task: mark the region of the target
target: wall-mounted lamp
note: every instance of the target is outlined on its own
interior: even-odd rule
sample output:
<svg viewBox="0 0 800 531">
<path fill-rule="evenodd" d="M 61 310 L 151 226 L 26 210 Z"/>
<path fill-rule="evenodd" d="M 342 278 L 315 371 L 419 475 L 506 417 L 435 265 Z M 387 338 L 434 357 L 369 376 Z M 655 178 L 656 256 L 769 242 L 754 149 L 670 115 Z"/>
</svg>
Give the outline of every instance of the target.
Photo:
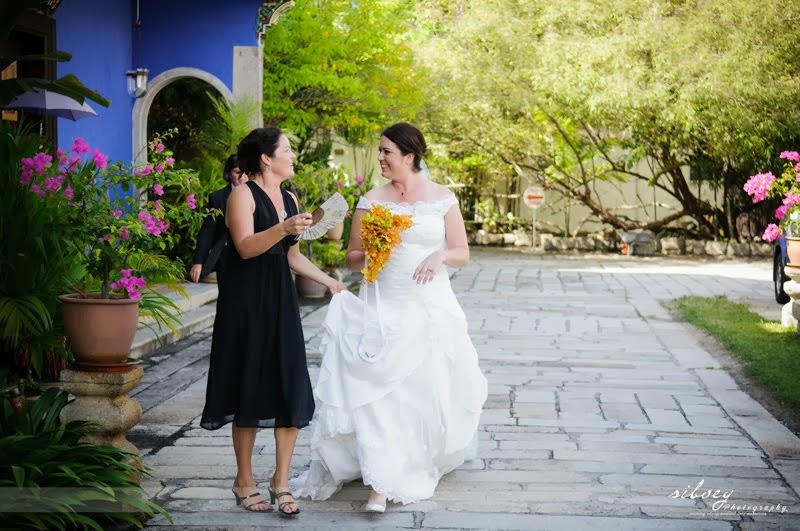
<svg viewBox="0 0 800 531">
<path fill-rule="evenodd" d="M 128 92 L 131 97 L 139 98 L 145 94 L 147 90 L 148 78 L 149 69 L 140 68 L 135 70 L 131 70 L 126 72 Z"/>
</svg>

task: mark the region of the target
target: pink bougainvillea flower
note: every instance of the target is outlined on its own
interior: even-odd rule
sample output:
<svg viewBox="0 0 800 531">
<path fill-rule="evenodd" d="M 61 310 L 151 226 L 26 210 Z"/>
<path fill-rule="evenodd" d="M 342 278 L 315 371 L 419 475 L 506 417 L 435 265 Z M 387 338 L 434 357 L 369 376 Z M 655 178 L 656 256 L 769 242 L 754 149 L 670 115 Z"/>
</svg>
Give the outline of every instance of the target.
<svg viewBox="0 0 800 531">
<path fill-rule="evenodd" d="M 355 178 L 355 182 L 360 185 L 364 180 L 364 177 L 361 175 L 357 175 Z"/>
<path fill-rule="evenodd" d="M 163 143 L 158 143 L 155 148 L 156 153 L 160 153 L 164 151 L 165 147 Z"/>
<path fill-rule="evenodd" d="M 146 211 L 141 211 L 138 215 L 139 220 L 144 222 L 146 231 L 153 236 L 159 236 L 163 232 L 167 230 L 169 226 L 165 221 L 156 218 Z"/>
<path fill-rule="evenodd" d="M 164 168 L 164 167 L 161 163 L 157 163 L 154 168 L 156 173 L 160 173 L 163 172 Z"/>
<path fill-rule="evenodd" d="M 19 181 L 21 185 L 26 186 L 30 183 L 33 174 L 33 170 L 29 168 L 28 169 L 24 169 L 21 173 L 20 179 Z"/>
<path fill-rule="evenodd" d="M 52 161 L 52 156 L 45 153 L 37 153 L 33 158 L 34 168 L 37 173 L 43 174 Z"/>
<path fill-rule="evenodd" d="M 167 167 L 171 167 L 174 165 L 175 159 L 172 157 L 166 157 L 164 161 L 164 162 Z"/>
<path fill-rule="evenodd" d="M 193 210 L 196 209 L 196 203 L 194 194 L 191 194 L 187 196 L 187 202 L 189 209 Z"/>
<path fill-rule="evenodd" d="M 780 154 L 780 158 L 788 160 L 795 162 L 800 162 L 800 155 L 798 152 L 794 151 L 784 151 Z"/>
<path fill-rule="evenodd" d="M 52 157 L 44 153 L 37 153 L 34 157 L 21 159 L 21 164 L 23 171 L 27 171 L 34 172 L 40 175 L 44 174 L 46 169 L 52 161 Z"/>
<path fill-rule="evenodd" d="M 164 193 L 162 185 L 157 183 L 158 184 L 155 184 L 153 188 L 154 192 L 157 196 L 163 196 Z"/>
<path fill-rule="evenodd" d="M 146 229 L 148 233 L 154 236 L 159 236 L 168 229 L 169 225 L 165 221 L 155 218 L 151 218 L 146 224 Z"/>
<path fill-rule="evenodd" d="M 122 217 L 123 213 L 122 210 L 116 209 L 118 210 L 111 210 L 110 213 L 112 216 L 118 219 Z"/>
<path fill-rule="evenodd" d="M 782 204 L 790 207 L 800 203 L 800 193 L 792 193 L 790 192 L 785 194 Z"/>
<path fill-rule="evenodd" d="M 93 152 L 93 159 L 95 166 L 99 169 L 106 169 L 108 165 L 108 156 L 100 152 L 96 147 Z"/>
<path fill-rule="evenodd" d="M 72 172 L 76 170 L 82 159 L 78 156 L 73 156 L 67 160 L 67 166 L 66 171 L 68 172 Z"/>
<path fill-rule="evenodd" d="M 49 191 L 53 191 L 57 190 L 60 186 L 60 182 L 55 178 L 48 178 L 50 177 L 44 179 L 44 185 L 45 189 Z"/>
<path fill-rule="evenodd" d="M 148 164 L 143 168 L 135 171 L 133 175 L 140 176 L 147 176 L 151 174 L 152 170 L 152 165 Z"/>
<path fill-rule="evenodd" d="M 74 197 L 74 192 L 72 188 L 71 188 L 68 184 L 63 193 L 65 197 L 70 198 Z"/>
<path fill-rule="evenodd" d="M 129 298 L 133 300 L 137 300 L 141 298 L 141 294 L 138 290 L 145 287 L 146 283 L 144 277 L 133 277 L 131 269 L 121 270 L 121 278 L 110 285 L 111 289 L 116 290 L 125 290 L 127 293 Z"/>
<path fill-rule="evenodd" d="M 778 226 L 774 224 L 769 224 L 766 228 L 761 238 L 768 242 L 772 242 L 776 240 L 781 234 L 781 232 Z"/>
<path fill-rule="evenodd" d="M 130 236 L 128 227 L 126 226 L 122 226 L 119 231 L 121 239 L 125 241 L 129 240 Z"/>
<path fill-rule="evenodd" d="M 790 208 L 788 205 L 783 205 L 779 207 L 776 210 L 774 215 L 776 219 L 781 220 L 785 219 L 785 217 Z"/>
<path fill-rule="evenodd" d="M 74 154 L 79 155 L 87 153 L 90 153 L 91 149 L 88 143 L 85 139 L 81 138 L 76 138 L 73 143 L 71 150 Z"/>
<path fill-rule="evenodd" d="M 750 178 L 744 186 L 744 191 L 753 197 L 753 202 L 755 203 L 763 201 L 769 194 L 770 187 L 776 178 L 770 171 L 766 173 L 760 173 L 750 177 Z"/>
</svg>

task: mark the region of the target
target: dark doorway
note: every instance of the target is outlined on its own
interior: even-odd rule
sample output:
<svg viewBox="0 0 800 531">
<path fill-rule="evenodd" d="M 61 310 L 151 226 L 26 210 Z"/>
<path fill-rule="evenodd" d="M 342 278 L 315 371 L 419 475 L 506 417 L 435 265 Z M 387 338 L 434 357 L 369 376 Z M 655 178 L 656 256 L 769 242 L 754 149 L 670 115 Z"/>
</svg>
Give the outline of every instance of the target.
<svg viewBox="0 0 800 531">
<path fill-rule="evenodd" d="M 147 137 L 152 139 L 155 134 L 174 128 L 178 129 L 177 135 L 165 140 L 165 144 L 175 153 L 175 158 L 180 161 L 191 161 L 204 157 L 199 135 L 201 127 L 208 119 L 216 114 L 211 97 L 218 98 L 219 94 L 213 86 L 202 80 L 194 78 L 183 78 L 175 81 L 160 91 L 155 97 L 148 115 Z"/>
</svg>

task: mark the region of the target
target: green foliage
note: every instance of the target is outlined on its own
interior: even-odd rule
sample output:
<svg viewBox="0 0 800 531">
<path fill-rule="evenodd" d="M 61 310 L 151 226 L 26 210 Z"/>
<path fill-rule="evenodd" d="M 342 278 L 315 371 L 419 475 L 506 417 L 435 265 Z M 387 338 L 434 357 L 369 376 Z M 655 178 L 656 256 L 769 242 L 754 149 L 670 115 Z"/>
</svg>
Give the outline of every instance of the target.
<svg viewBox="0 0 800 531">
<path fill-rule="evenodd" d="M 221 97 L 215 97 L 209 94 L 208 95 L 214 110 L 213 114 L 205 119 L 200 127 L 197 137 L 198 145 L 207 158 L 223 161 L 237 152 L 238 144 L 251 130 L 259 109 L 257 102 L 250 98 L 242 97 L 231 103 Z"/>
<path fill-rule="evenodd" d="M 184 267 L 168 259 L 167 253 L 176 245 L 177 237 L 167 229 L 177 227 L 199 227 L 205 213 L 196 209 L 193 191 L 196 178 L 190 170 L 174 168 L 172 153 L 164 148 L 161 138 L 155 138 L 150 144 L 150 162 L 144 168 L 127 168 L 120 163 L 108 164 L 107 158 L 96 150 L 92 151 L 84 139 L 77 139 L 69 152 L 57 151 L 55 158 L 43 152 L 22 160 L 16 188 L 23 190 L 29 201 L 38 201 L 60 221 L 49 233 L 72 252 L 69 263 L 78 271 L 86 270 L 90 275 L 73 279 L 71 289 L 62 289 L 62 293 L 77 291 L 83 293 L 99 291 L 102 298 L 110 298 L 116 292 L 133 299 L 142 299 L 139 316 L 152 319 L 158 327 L 165 326 L 175 331 L 179 309 L 175 303 L 159 291 L 156 285 L 164 284 L 185 295 L 185 291 L 175 283 L 184 278 Z M 161 135 L 167 138 L 172 131 Z M 81 157 L 91 152 L 91 157 Z"/>
<path fill-rule="evenodd" d="M 198 177 L 193 190 L 198 210 L 206 209 L 210 194 L 215 191 L 220 189 L 227 184 L 222 176 L 223 170 L 223 161 L 216 158 L 203 158 L 184 162 L 175 162 L 176 169 L 188 170 Z M 171 225 L 170 232 L 173 238 L 173 248 L 167 253 L 171 258 L 185 264 L 193 264 L 197 235 L 202 224 L 202 220 L 191 218 L 188 223 L 177 225 Z"/>
<path fill-rule="evenodd" d="M 78 252 L 62 239 L 62 227 L 69 221 L 62 211 L 40 200 L 19 184 L 21 172 L 20 160 L 36 151 L 40 138 L 27 129 L 16 130 L 9 122 L 0 122 L 0 181 L 3 192 L 0 196 L 0 229 L 4 236 L 0 240 L 0 366 L 10 370 L 15 378 L 56 379 L 58 374 L 53 369 L 66 354 L 61 337 L 60 306 L 56 296 L 67 292 L 70 285 L 80 280 L 85 274 Z"/>
<path fill-rule="evenodd" d="M 0 527 L 20 529 L 67 529 L 75 526 L 101 531 L 114 521 L 122 521 L 141 528 L 144 520 L 159 514 L 171 518 L 161 507 L 149 500 L 138 482 L 138 477 L 147 473 L 138 457 L 107 445 L 96 446 L 81 442 L 91 434 L 91 425 L 84 422 L 61 423 L 59 416 L 68 399 L 67 393 L 57 389 L 48 389 L 38 399 L 25 401 L 20 409 L 19 404 L 0 395 L 0 486 L 4 493 L 0 506 Z M 28 507 L 33 512 L 24 512 Z"/>
<path fill-rule="evenodd" d="M 335 185 L 339 193 L 344 197 L 348 204 L 349 210 L 344 222 L 342 241 L 345 247 L 349 244 L 351 230 L 353 213 L 360 198 L 373 188 L 372 171 L 366 177 L 361 175 L 352 176 L 345 174 L 343 178 L 337 180 Z"/>
<path fill-rule="evenodd" d="M 735 303 L 724 297 L 703 298 L 699 297 L 683 297 L 676 300 L 676 306 L 683 319 L 711 335 L 727 348 L 734 357 L 745 363 L 747 373 L 769 388 L 774 393 L 776 398 L 793 409 L 795 413 L 800 412 L 800 346 L 795 329 L 783 327 L 780 323 L 765 320 L 750 310 L 745 304 Z"/>
<path fill-rule="evenodd" d="M 360 131 L 373 138 L 388 122 L 403 118 L 411 120 L 422 101 L 419 85 L 421 81 L 414 67 L 410 44 L 407 38 L 414 3 L 406 0 L 365 0 L 357 2 L 346 0 L 300 0 L 265 34 L 263 45 L 265 50 L 263 111 L 265 123 L 277 125 L 295 133 L 302 141 L 312 137 L 320 131 Z"/>
<path fill-rule="evenodd" d="M 65 95 L 81 103 L 89 99 L 105 107 L 110 106 L 110 101 L 84 86 L 77 77 L 72 74 L 68 74 L 56 80 L 51 80 L 21 76 L 14 78 L 0 80 L 0 106 L 10 103 L 19 96 L 34 89 L 43 89 Z M 6 42 L 17 20 L 26 10 L 39 7 L 46 3 L 45 0 L 16 0 L 0 2 L 0 42 Z M 0 55 L 0 71 L 4 70 L 13 63 L 41 62 L 45 61 L 68 62 L 73 55 L 63 52 L 55 51 L 48 54 L 42 54 L 18 56 L 10 56 Z"/>
<path fill-rule="evenodd" d="M 296 192 L 301 211 L 312 211 L 323 203 L 329 197 L 338 190 L 336 183 L 344 179 L 345 174 L 341 169 L 315 165 L 306 165 L 297 171 L 290 181 L 290 189 Z"/>
<path fill-rule="evenodd" d="M 586 205 L 597 220 L 619 228 L 663 229 L 693 218 L 698 236 L 736 237 L 735 217 L 753 208 L 741 192 L 741 183 L 758 168 L 768 167 L 780 151 L 798 145 L 800 110 L 800 39 L 794 19 L 785 15 L 797 7 L 789 0 L 761 3 L 738 0 L 699 3 L 686 0 L 657 3 L 641 0 L 570 0 L 462 2 L 440 1 L 421 10 L 418 20 L 417 57 L 428 73 L 425 120 L 441 155 L 467 167 L 478 157 L 485 161 L 485 174 L 499 176 L 469 185 L 481 187 L 479 195 L 491 195 L 500 185 L 508 195 L 517 190 L 518 182 L 538 182 Z M 637 179 L 673 196 L 680 210 L 658 220 L 638 221 L 603 203 L 596 190 L 603 182 Z M 720 190 L 721 205 L 714 205 L 699 196 L 684 173 L 691 167 L 693 175 Z"/>
<path fill-rule="evenodd" d="M 108 299 L 113 291 L 124 291 L 130 298 L 138 298 L 145 285 L 144 278 L 132 277 L 131 264 L 145 264 L 151 275 L 161 279 L 180 280 L 170 263 L 158 258 L 174 246 L 174 237 L 166 228 L 201 222 L 205 212 L 197 211 L 192 191 L 196 178 L 190 170 L 174 169 L 172 153 L 165 148 L 159 136 L 150 143 L 150 163 L 139 169 L 127 168 L 120 163 L 108 164 L 107 158 L 96 150 L 92 153 L 89 145 L 82 139 L 77 139 L 69 152 L 58 151 L 54 159 L 44 151 L 22 161 L 22 175 L 20 182 L 24 189 L 67 220 L 57 235 L 76 248 L 88 272 L 100 282 L 101 296 Z M 84 160 L 82 154 L 93 153 Z"/>
<path fill-rule="evenodd" d="M 183 78 L 169 84 L 155 96 L 148 117 L 148 138 L 153 138 L 163 131 L 176 130 L 173 134 L 164 140 L 176 159 L 183 161 L 193 161 L 205 156 L 205 150 L 202 127 L 215 113 L 214 98 L 211 93 L 217 93 L 207 82 L 194 78 Z"/>
<path fill-rule="evenodd" d="M 312 260 L 320 269 L 339 268 L 345 266 L 345 258 L 346 252 L 342 247 L 341 241 L 327 241 L 313 240 L 311 246 L 311 252 Z"/>
<path fill-rule="evenodd" d="M 506 233 L 525 228 L 523 220 L 510 212 L 503 214 L 499 211 L 493 198 L 485 198 L 476 205 L 475 214 L 476 221 L 480 223 L 483 229 L 489 233 Z"/>
</svg>

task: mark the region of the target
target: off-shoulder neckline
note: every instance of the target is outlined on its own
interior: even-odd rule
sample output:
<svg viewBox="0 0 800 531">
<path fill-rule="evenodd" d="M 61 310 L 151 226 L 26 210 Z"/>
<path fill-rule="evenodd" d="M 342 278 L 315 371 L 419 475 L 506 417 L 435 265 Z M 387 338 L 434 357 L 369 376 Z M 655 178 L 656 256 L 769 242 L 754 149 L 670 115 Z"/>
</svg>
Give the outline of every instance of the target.
<svg viewBox="0 0 800 531">
<path fill-rule="evenodd" d="M 371 199 L 365 196 L 362 197 L 359 202 L 365 200 L 371 203 L 377 203 L 382 205 L 406 207 L 413 208 L 420 205 L 434 205 L 449 200 L 456 199 L 454 194 L 450 193 L 450 194 L 439 199 L 426 201 L 406 202 L 380 201 L 382 200 Z"/>
</svg>

